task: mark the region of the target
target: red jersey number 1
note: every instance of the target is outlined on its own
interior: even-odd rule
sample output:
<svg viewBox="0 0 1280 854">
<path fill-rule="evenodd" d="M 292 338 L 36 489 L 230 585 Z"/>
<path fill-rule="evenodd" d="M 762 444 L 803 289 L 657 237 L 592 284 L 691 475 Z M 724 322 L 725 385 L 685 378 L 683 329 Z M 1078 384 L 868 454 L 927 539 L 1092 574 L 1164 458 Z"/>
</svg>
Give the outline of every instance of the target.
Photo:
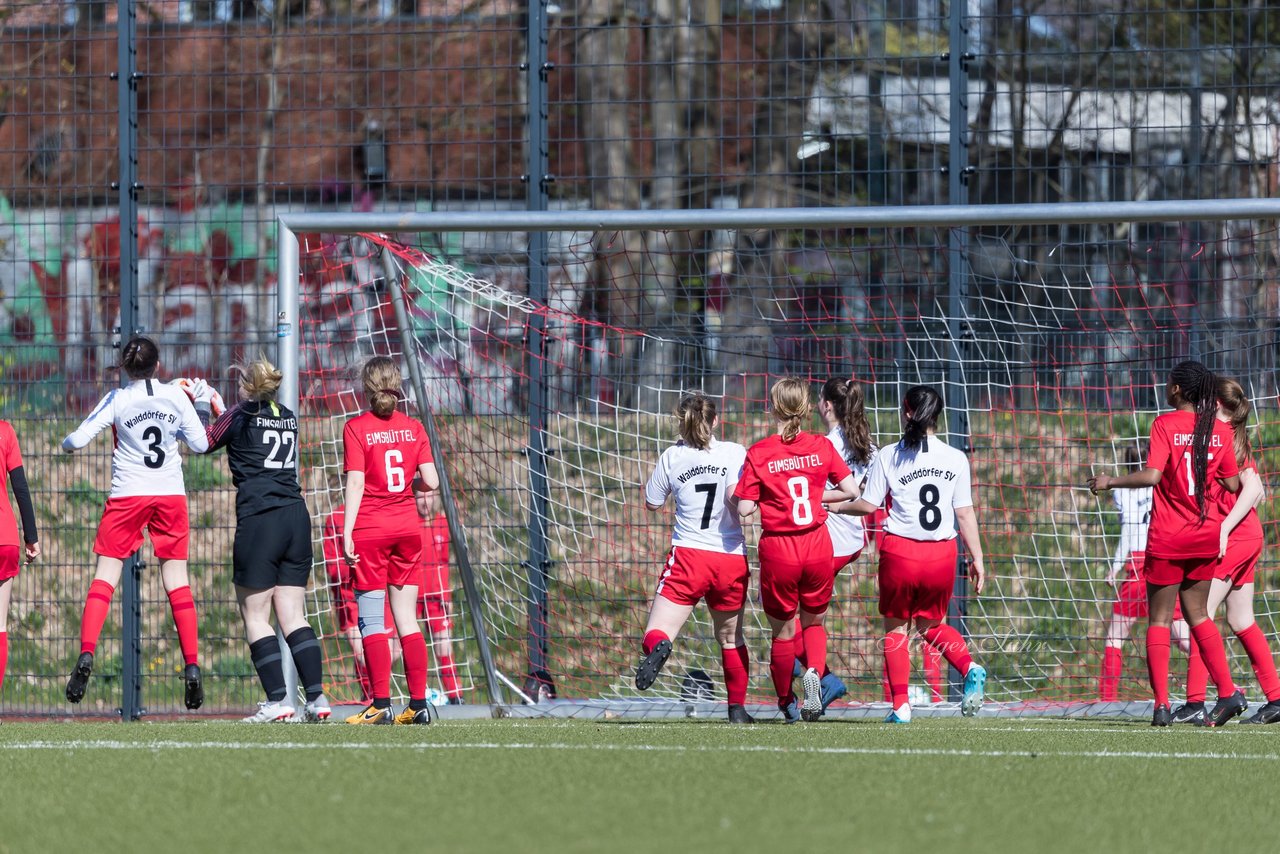
<svg viewBox="0 0 1280 854">
<path fill-rule="evenodd" d="M 1195 484 L 1191 454 L 1189 451 L 1183 454 L 1186 465 L 1187 483 L 1187 494 L 1192 497 L 1196 495 Z M 1213 455 L 1211 452 L 1207 454 L 1207 460 L 1212 461 Z"/>
</svg>

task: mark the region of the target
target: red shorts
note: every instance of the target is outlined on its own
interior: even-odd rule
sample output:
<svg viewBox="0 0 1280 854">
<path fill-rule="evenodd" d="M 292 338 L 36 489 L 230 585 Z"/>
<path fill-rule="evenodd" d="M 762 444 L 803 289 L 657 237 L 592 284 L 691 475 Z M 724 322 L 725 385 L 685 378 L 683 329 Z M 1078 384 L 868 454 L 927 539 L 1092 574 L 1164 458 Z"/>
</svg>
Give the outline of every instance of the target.
<svg viewBox="0 0 1280 854">
<path fill-rule="evenodd" d="M 1230 580 L 1234 588 L 1254 581 L 1257 566 L 1261 556 L 1264 541 L 1260 539 L 1235 539 L 1229 538 L 1226 553 L 1218 565 L 1215 578 Z"/>
<path fill-rule="evenodd" d="M 1213 579 L 1218 571 L 1220 564 L 1216 556 L 1172 559 L 1147 555 L 1145 560 L 1144 573 L 1148 583 L 1161 586 L 1180 584 L 1189 580 L 1197 581 Z"/>
<path fill-rule="evenodd" d="M 861 550 L 851 555 L 843 556 L 835 556 L 833 560 L 833 575 L 837 575 L 844 568 L 852 564 L 861 555 Z"/>
<path fill-rule="evenodd" d="M 745 554 L 730 554 L 687 547 L 672 546 L 655 593 L 678 605 L 692 606 L 705 599 L 710 610 L 736 612 L 744 606 L 749 576 L 749 567 Z"/>
<path fill-rule="evenodd" d="M 0 582 L 16 577 L 19 573 L 20 565 L 20 550 L 18 546 L 0 546 Z"/>
<path fill-rule="evenodd" d="M 880 594 L 879 611 L 883 617 L 905 620 L 919 618 L 941 621 L 946 618 L 955 583 L 957 558 L 957 544 L 955 538 L 939 541 L 918 541 L 887 533 L 881 546 L 878 576 Z"/>
<path fill-rule="evenodd" d="M 758 548 L 762 609 L 775 620 L 791 620 L 800 609 L 813 614 L 823 614 L 829 607 L 835 578 L 834 559 L 830 537 L 825 524 L 800 533 L 765 533 L 760 537 Z"/>
<path fill-rule="evenodd" d="M 1147 585 L 1143 575 L 1145 560 L 1145 552 L 1134 552 L 1130 554 L 1127 567 L 1128 573 L 1127 579 L 1120 584 L 1116 600 L 1113 605 L 1113 615 L 1133 619 L 1145 618 L 1149 615 Z M 1182 618 L 1180 600 L 1175 600 L 1174 620 L 1179 622 Z"/>
<path fill-rule="evenodd" d="M 184 560 L 188 557 L 189 523 L 186 497 L 182 495 L 134 496 L 107 498 L 93 547 L 95 555 L 122 560 L 136 552 L 143 542 L 143 530 L 146 529 L 151 539 L 156 557 L 161 560 Z"/>
<path fill-rule="evenodd" d="M 418 596 L 418 616 L 420 620 L 425 620 L 428 632 L 432 635 L 438 635 L 449 631 L 452 626 L 450 615 L 450 596 L 447 592 L 443 595 Z"/>
<path fill-rule="evenodd" d="M 353 544 L 359 560 L 353 569 L 354 589 L 358 591 L 382 590 L 389 585 L 417 585 L 421 579 L 419 563 L 422 549 L 421 535 L 416 530 L 402 535 L 367 537 L 353 532 Z"/>
</svg>

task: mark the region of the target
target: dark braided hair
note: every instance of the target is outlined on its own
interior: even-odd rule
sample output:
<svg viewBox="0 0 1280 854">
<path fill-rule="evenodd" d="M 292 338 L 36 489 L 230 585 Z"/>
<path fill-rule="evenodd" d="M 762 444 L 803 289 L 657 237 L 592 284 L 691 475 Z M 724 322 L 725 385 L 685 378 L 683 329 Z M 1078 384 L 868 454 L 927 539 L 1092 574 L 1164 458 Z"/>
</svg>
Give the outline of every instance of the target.
<svg viewBox="0 0 1280 854">
<path fill-rule="evenodd" d="M 840 426 L 846 444 L 852 457 L 848 462 L 865 466 L 870 462 L 872 442 L 865 410 L 865 395 L 861 384 L 852 379 L 832 378 L 827 380 L 822 389 L 822 399 L 831 404 Z"/>
<path fill-rule="evenodd" d="M 1195 483 L 1202 486 L 1195 492 L 1200 523 L 1204 522 L 1207 516 L 1207 489 L 1203 486 L 1206 481 L 1209 446 L 1216 419 L 1217 399 L 1217 379 L 1214 373 L 1199 362 L 1189 360 L 1181 362 L 1174 367 L 1170 375 L 1170 384 L 1179 387 L 1173 402 L 1177 404 L 1179 398 L 1193 407 L 1195 415 L 1192 449 L 1192 470 Z"/>
<path fill-rule="evenodd" d="M 936 424 L 943 407 L 941 395 L 930 386 L 918 385 L 908 390 L 903 399 L 903 409 L 912 411 L 911 417 L 905 422 L 903 436 L 901 442 L 905 449 L 911 451 L 927 451 L 927 430 L 936 428 Z"/>
</svg>

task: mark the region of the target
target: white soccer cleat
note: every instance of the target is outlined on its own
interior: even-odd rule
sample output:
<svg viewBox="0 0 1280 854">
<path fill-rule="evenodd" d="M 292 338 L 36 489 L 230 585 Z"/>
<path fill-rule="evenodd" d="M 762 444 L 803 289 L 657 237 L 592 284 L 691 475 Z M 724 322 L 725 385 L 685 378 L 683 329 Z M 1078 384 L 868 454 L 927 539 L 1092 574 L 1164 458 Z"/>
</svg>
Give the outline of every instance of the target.
<svg viewBox="0 0 1280 854">
<path fill-rule="evenodd" d="M 307 701 L 301 715 L 298 719 L 302 722 L 311 723 L 317 723 L 327 721 L 331 716 L 332 712 L 327 698 L 323 694 L 312 701 Z"/>
<path fill-rule="evenodd" d="M 816 669 L 811 667 L 806 670 L 802 677 L 802 683 L 804 698 L 801 710 L 801 717 L 803 721 L 808 722 L 816 721 L 824 714 L 821 699 L 821 678 Z"/>
<path fill-rule="evenodd" d="M 296 713 L 295 708 L 283 701 L 264 700 L 259 702 L 257 711 L 253 714 L 242 719 L 246 723 L 267 723 L 284 722 L 292 720 Z"/>
</svg>

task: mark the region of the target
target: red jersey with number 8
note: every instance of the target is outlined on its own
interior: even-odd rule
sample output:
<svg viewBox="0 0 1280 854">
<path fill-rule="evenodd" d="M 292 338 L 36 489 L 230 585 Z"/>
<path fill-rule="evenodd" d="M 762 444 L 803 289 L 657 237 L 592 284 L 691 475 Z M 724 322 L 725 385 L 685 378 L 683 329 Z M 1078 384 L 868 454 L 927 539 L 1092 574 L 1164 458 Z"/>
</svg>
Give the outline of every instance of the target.
<svg viewBox="0 0 1280 854">
<path fill-rule="evenodd" d="M 822 504 L 822 497 L 828 480 L 837 485 L 852 472 L 827 437 L 802 431 L 792 442 L 784 442 L 781 436 L 774 435 L 757 442 L 748 449 L 742 474 L 735 491 L 736 498 L 756 501 L 760 508 L 762 530 L 767 533 L 782 533 L 806 531 L 825 523 L 827 513 Z"/>
<path fill-rule="evenodd" d="M 1157 416 L 1151 428 L 1149 454 L 1145 467 L 1161 471 L 1161 481 L 1155 486 L 1153 511 L 1148 536 L 1147 555 L 1174 560 L 1218 556 L 1220 524 L 1225 517 L 1222 505 L 1210 494 L 1205 495 L 1207 514 L 1204 523 L 1200 522 L 1197 496 L 1216 480 L 1238 474 L 1231 426 L 1215 418 L 1210 439 L 1205 484 L 1197 483 L 1192 458 L 1195 415 L 1192 411 L 1178 410 Z"/>
<path fill-rule="evenodd" d="M 367 412 L 350 420 L 344 428 L 344 472 L 359 471 L 365 474 L 365 489 L 353 530 L 369 537 L 385 534 L 389 536 L 409 531 L 416 534 L 422 523 L 417 511 L 411 486 L 419 465 L 433 461 L 432 449 L 422 424 L 398 411 L 385 418 Z"/>
</svg>

